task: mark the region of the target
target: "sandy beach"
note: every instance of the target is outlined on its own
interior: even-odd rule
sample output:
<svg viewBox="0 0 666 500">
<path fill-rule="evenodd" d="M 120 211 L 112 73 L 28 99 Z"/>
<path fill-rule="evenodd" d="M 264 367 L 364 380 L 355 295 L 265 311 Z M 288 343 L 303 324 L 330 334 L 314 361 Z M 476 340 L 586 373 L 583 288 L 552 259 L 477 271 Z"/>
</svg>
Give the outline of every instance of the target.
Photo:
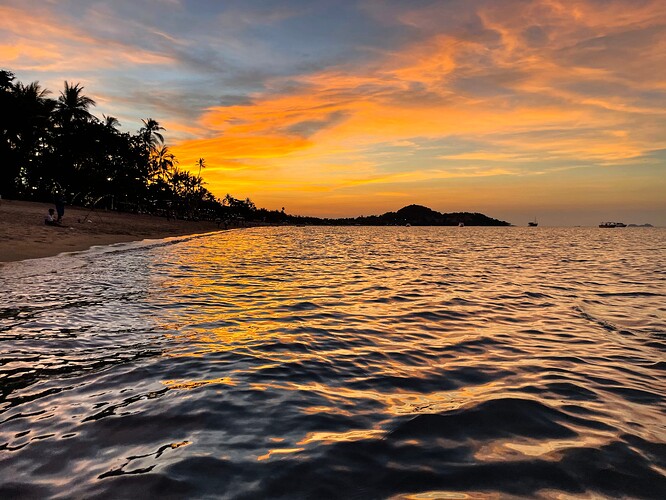
<svg viewBox="0 0 666 500">
<path fill-rule="evenodd" d="M 218 230 L 217 223 L 206 221 L 199 222 L 175 220 L 168 221 L 162 217 L 114 212 L 67 206 L 65 210 L 62 227 L 44 225 L 44 218 L 49 208 L 54 208 L 52 204 L 9 200 L 2 199 L 0 203 L 0 262 L 8 262 L 34 258 L 53 256 L 63 252 L 81 251 L 96 245 L 106 245 L 116 243 L 168 237 L 209 232 Z"/>
</svg>

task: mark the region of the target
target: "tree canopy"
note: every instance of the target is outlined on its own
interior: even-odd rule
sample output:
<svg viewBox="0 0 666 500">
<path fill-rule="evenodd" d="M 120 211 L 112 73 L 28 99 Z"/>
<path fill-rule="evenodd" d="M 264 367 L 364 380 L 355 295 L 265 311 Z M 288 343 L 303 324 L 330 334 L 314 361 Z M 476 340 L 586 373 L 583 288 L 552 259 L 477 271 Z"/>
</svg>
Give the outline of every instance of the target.
<svg viewBox="0 0 666 500">
<path fill-rule="evenodd" d="M 356 225 L 456 225 L 510 225 L 477 213 L 440 213 L 419 205 L 411 205 L 383 215 L 340 219 L 326 219 L 288 215 L 283 211 L 259 208 L 249 199 L 238 199 L 228 194 L 220 200 L 206 189 L 202 174 L 207 166 L 204 157 L 189 166 L 197 175 L 179 167 L 178 160 L 166 144 L 163 127 L 153 118 L 142 119 L 143 126 L 134 134 L 120 131 L 118 119 L 111 116 L 95 117 L 91 112 L 96 102 L 83 93 L 83 86 L 65 81 L 63 91 L 53 100 L 50 91 L 33 82 L 26 85 L 16 81 L 12 71 L 0 70 L 0 167 L 0 195 L 10 198 L 43 201 L 64 198 L 68 203 L 86 206 L 94 205 L 112 209 L 191 218 L 256 220 L 272 223 Z"/>
<path fill-rule="evenodd" d="M 107 208 L 196 218 L 235 217 L 248 216 L 255 208 L 252 202 L 242 202 L 229 195 L 221 201 L 206 189 L 202 173 L 206 166 L 204 157 L 191 166 L 196 175 L 178 167 L 178 161 L 165 142 L 164 129 L 155 118 L 142 119 L 143 126 L 134 134 L 120 131 L 118 118 L 103 115 L 101 120 L 91 113 L 96 101 L 84 93 L 84 87 L 79 83 L 64 82 L 64 88 L 54 100 L 52 93 L 35 82 L 25 84 L 18 82 L 11 71 L 0 70 L 0 154 L 0 194 L 8 198 L 42 201 L 50 201 L 56 196 L 65 197 L 69 203 L 82 205 L 99 204 Z"/>
</svg>

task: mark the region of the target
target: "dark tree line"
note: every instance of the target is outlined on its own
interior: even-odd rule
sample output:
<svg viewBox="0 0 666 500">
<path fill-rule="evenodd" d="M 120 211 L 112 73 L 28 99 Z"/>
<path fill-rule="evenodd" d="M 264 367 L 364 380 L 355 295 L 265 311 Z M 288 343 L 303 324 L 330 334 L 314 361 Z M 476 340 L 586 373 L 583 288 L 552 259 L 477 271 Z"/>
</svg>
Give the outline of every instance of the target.
<svg viewBox="0 0 666 500">
<path fill-rule="evenodd" d="M 202 172 L 206 165 L 202 157 L 193 167 L 198 170 L 197 176 L 178 167 L 178 162 L 165 143 L 162 126 L 153 118 L 143 119 L 143 125 L 135 134 L 119 131 L 119 121 L 111 116 L 96 117 L 90 112 L 96 102 L 84 94 L 81 84 L 64 83 L 64 88 L 55 99 L 52 93 L 35 82 L 26 85 L 16 80 L 12 72 L 0 69 L 0 195 L 7 198 L 50 202 L 55 197 L 64 197 L 68 203 L 158 214 L 172 214 L 184 217 L 202 218 L 233 217 L 253 218 L 257 209 L 249 199 L 239 200 L 229 195 L 220 200 L 204 187 Z"/>
<path fill-rule="evenodd" d="M 218 199 L 204 187 L 202 172 L 206 166 L 203 157 L 193 166 L 198 175 L 179 169 L 177 160 L 166 145 L 161 125 L 153 118 L 143 119 L 143 126 L 134 134 L 119 131 L 119 120 L 110 116 L 96 117 L 90 112 L 96 102 L 83 94 L 83 86 L 64 82 L 64 88 L 55 99 L 37 81 L 26 85 L 17 81 L 10 71 L 0 70 L 0 194 L 6 198 L 41 201 L 49 201 L 62 197 L 71 204 L 191 218 L 256 220 L 273 223 L 332 225 L 449 225 L 510 225 L 477 213 L 442 214 L 425 207 L 413 205 L 383 215 L 341 219 L 326 219 L 288 215 L 283 211 L 258 209 L 250 199 L 237 199 L 228 194 L 222 199 Z"/>
</svg>

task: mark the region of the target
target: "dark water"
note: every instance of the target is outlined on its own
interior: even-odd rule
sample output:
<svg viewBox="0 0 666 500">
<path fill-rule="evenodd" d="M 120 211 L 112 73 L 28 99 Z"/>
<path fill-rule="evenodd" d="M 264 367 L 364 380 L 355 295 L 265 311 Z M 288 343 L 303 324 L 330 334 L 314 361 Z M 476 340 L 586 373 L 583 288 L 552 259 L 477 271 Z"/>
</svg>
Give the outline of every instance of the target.
<svg viewBox="0 0 666 500">
<path fill-rule="evenodd" d="M 0 270 L 0 498 L 182 497 L 311 498 L 622 497 L 666 498 L 666 231 L 661 229 L 413 228 L 259 228 L 149 245 L 138 245 L 4 265 Z"/>
</svg>

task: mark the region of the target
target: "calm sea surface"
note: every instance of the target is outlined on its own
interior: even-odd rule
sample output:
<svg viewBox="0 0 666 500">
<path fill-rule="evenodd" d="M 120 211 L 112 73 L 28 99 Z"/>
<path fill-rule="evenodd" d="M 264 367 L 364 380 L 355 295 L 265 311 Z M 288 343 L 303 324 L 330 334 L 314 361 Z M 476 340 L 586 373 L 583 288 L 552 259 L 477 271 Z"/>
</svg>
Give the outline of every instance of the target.
<svg viewBox="0 0 666 500">
<path fill-rule="evenodd" d="M 599 497 L 666 498 L 666 230 L 635 228 L 333 228 L 253 228 L 163 242 L 128 245 L 0 266 L 0 498 L 111 498 L 148 497 L 334 498 Z"/>
</svg>

